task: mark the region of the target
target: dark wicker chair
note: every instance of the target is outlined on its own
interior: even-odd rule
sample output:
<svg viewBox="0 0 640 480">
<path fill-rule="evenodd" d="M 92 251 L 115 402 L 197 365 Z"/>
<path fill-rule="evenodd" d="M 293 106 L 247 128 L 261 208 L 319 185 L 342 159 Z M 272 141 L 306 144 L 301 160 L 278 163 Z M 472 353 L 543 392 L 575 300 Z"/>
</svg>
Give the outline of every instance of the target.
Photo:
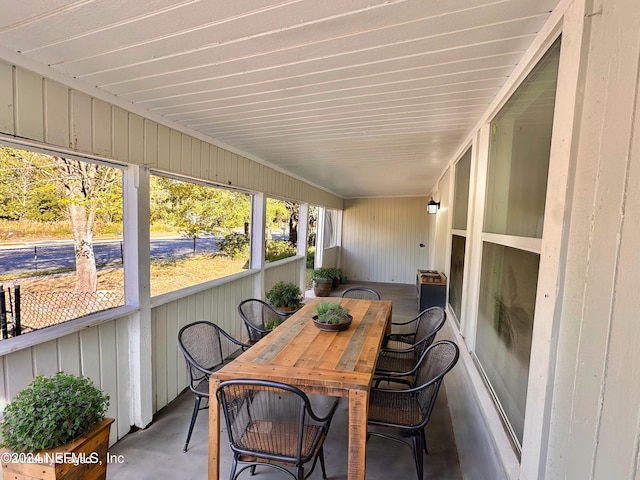
<svg viewBox="0 0 640 480">
<path fill-rule="evenodd" d="M 237 352 L 246 350 L 249 346 L 235 339 L 217 325 L 207 321 L 198 321 L 186 325 L 179 330 L 178 337 L 178 345 L 186 360 L 189 377 L 189 388 L 195 395 L 194 407 L 186 440 L 183 450 L 186 453 L 198 413 L 202 409 L 200 405 L 203 398 L 209 398 L 209 375 L 234 357 Z"/>
<path fill-rule="evenodd" d="M 423 451 L 427 452 L 425 428 L 430 418 L 441 383 L 446 373 L 452 369 L 458 360 L 459 352 L 457 345 L 449 341 L 445 340 L 434 343 L 425 351 L 417 370 L 416 382 L 414 387 L 401 389 L 395 388 L 388 389 L 375 387 L 370 390 L 368 417 L 368 437 L 373 435 L 407 444 L 401 439 L 409 436 L 412 440 L 414 457 L 418 479 L 423 480 Z M 390 430 L 394 432 L 395 436 L 383 432 Z"/>
<path fill-rule="evenodd" d="M 250 343 L 255 343 L 265 336 L 276 326 L 283 322 L 289 315 L 289 314 L 278 311 L 267 303 L 259 299 L 251 299 L 243 300 L 238 306 L 238 312 L 247 327 Z"/>
<path fill-rule="evenodd" d="M 376 291 L 370 288 L 362 287 L 353 287 L 349 288 L 342 293 L 342 298 L 349 298 L 369 300 L 381 300 L 380 294 Z"/>
<path fill-rule="evenodd" d="M 338 403 L 337 397 L 326 415 L 320 416 L 314 411 L 306 394 L 296 387 L 282 383 L 263 380 L 236 379 L 222 382 L 217 389 L 217 397 L 224 415 L 231 448 L 234 455 L 230 476 L 232 480 L 236 478 L 249 467 L 253 475 L 257 466 L 264 465 L 284 472 L 298 480 L 302 480 L 311 474 L 319 458 L 324 479 L 326 476 L 323 449 L 323 444 Z M 305 477 L 305 464 L 313 462 L 310 470 Z M 243 467 L 235 473 L 241 463 Z"/>
<path fill-rule="evenodd" d="M 446 312 L 440 307 L 431 307 L 426 309 L 411 321 L 397 324 L 395 325 L 405 325 L 415 322 L 417 328 L 414 334 L 399 333 L 387 335 L 383 342 L 383 347 L 378 356 L 375 374 L 379 376 L 392 376 L 399 377 L 409 375 L 414 369 L 423 352 L 432 344 L 438 331 L 442 328 L 446 320 Z"/>
</svg>

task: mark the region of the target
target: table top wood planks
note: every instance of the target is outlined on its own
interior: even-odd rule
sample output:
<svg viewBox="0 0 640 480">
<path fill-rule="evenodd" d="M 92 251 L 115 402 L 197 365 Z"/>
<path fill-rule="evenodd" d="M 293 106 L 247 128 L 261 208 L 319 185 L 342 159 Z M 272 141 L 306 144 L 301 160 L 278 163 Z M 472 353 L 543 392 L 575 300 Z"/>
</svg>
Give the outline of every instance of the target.
<svg viewBox="0 0 640 480">
<path fill-rule="evenodd" d="M 345 397 L 349 398 L 349 457 L 348 480 L 364 479 L 368 396 L 378 354 L 384 335 L 390 330 L 392 306 L 390 301 L 378 301 L 325 297 L 313 299 L 306 305 L 232 362 L 212 374 L 210 384 L 210 398 L 213 405 L 217 405 L 215 393 L 220 382 L 229 379 L 244 378 L 272 380 L 295 385 L 307 393 Z M 348 309 L 353 318 L 352 323 L 348 329 L 337 332 L 322 331 L 313 324 L 312 316 L 316 314 L 315 305 L 321 301 L 338 302 Z M 209 414 L 209 480 L 219 480 L 220 416 L 219 408 L 211 408 Z"/>
</svg>

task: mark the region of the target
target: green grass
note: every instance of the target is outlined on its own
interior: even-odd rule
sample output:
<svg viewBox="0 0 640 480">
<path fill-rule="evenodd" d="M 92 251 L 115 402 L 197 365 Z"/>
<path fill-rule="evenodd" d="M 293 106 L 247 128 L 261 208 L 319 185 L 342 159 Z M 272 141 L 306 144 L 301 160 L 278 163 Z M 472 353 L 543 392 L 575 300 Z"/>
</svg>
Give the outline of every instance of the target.
<svg viewBox="0 0 640 480">
<path fill-rule="evenodd" d="M 151 295 L 154 296 L 194 285 L 240 272 L 246 269 L 247 263 L 246 259 L 232 259 L 222 256 L 202 255 L 168 262 L 151 263 Z M 38 292 L 73 291 L 75 287 L 75 275 L 72 271 L 34 277 L 22 277 L 12 276 L 2 281 L 10 280 L 20 285 L 23 291 Z M 110 267 L 98 270 L 98 290 L 115 291 L 123 292 L 124 288 L 124 272 L 122 267 Z"/>
</svg>

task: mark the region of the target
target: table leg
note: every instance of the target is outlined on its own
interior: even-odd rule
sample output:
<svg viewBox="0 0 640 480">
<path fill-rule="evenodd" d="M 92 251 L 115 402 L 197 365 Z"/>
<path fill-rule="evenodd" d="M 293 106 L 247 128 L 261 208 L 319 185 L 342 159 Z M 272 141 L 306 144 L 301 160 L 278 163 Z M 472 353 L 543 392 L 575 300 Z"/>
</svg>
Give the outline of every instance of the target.
<svg viewBox="0 0 640 480">
<path fill-rule="evenodd" d="M 348 480 L 364 480 L 365 476 L 365 461 L 368 409 L 368 390 L 351 390 L 349 393 L 349 427 L 348 431 L 349 439 L 348 476 Z"/>
<path fill-rule="evenodd" d="M 220 476 L 219 468 L 220 436 L 220 412 L 219 403 L 216 396 L 216 391 L 221 380 L 210 378 L 210 386 L 209 413 L 208 411 L 209 421 L 208 470 L 208 480 L 219 480 Z"/>
</svg>

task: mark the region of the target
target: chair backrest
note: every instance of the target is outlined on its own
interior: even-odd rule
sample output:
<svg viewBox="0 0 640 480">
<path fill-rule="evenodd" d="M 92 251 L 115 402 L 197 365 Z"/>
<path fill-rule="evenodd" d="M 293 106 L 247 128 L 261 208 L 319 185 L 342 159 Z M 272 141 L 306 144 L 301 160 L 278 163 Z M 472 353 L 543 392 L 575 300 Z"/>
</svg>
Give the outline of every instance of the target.
<svg viewBox="0 0 640 480">
<path fill-rule="evenodd" d="M 444 309 L 440 307 L 434 306 L 426 309 L 421 312 L 418 319 L 418 324 L 416 329 L 414 345 L 415 345 L 416 357 L 419 357 L 433 342 L 437 333 L 443 326 L 446 320 L 446 313 Z"/>
<path fill-rule="evenodd" d="M 283 322 L 284 316 L 278 312 L 267 303 L 259 299 L 248 299 L 241 302 L 238 306 L 238 312 L 247 327 L 249 337 L 251 342 L 255 343 L 271 331 L 272 327 L 273 328 Z"/>
<path fill-rule="evenodd" d="M 230 335 L 225 332 L 216 324 L 206 321 L 198 321 L 186 325 L 178 331 L 178 345 L 184 356 L 187 363 L 190 380 L 190 388 L 194 388 L 199 382 L 208 377 L 210 373 L 222 365 L 227 358 L 240 347 L 230 340 Z"/>
<path fill-rule="evenodd" d="M 362 287 L 353 287 L 346 290 L 342 293 L 342 298 L 349 298 L 371 300 L 380 300 L 381 298 L 380 294 L 376 291 L 370 288 Z"/>
<path fill-rule="evenodd" d="M 329 418 L 319 418 L 314 414 L 308 396 L 296 387 L 282 383 L 262 380 L 237 379 L 222 382 L 216 392 L 225 418 L 231 449 L 238 454 L 293 463 L 299 465 L 311 459 L 328 428 Z"/>
<path fill-rule="evenodd" d="M 426 349 L 421 358 L 416 377 L 415 385 L 415 389 L 418 390 L 417 397 L 421 410 L 423 418 L 421 424 L 425 425 L 428 421 L 431 413 L 440 387 L 444 377 L 457 363 L 459 356 L 459 349 L 455 343 L 447 340 L 443 340 L 432 344 Z"/>
</svg>

